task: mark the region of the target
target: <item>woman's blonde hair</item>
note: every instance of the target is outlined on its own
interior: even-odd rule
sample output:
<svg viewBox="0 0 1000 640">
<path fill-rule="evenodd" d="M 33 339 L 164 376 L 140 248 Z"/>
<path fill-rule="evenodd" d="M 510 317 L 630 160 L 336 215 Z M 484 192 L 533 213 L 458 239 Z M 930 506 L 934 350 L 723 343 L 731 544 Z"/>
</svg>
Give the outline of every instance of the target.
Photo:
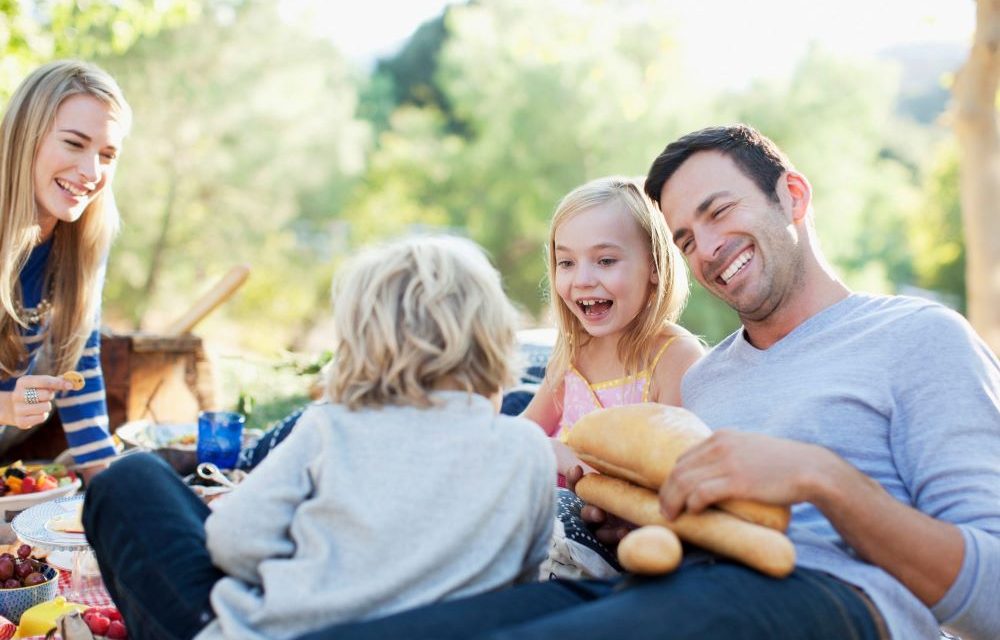
<svg viewBox="0 0 1000 640">
<path fill-rule="evenodd" d="M 118 85 L 106 72 L 89 63 L 68 60 L 49 63 L 38 68 L 23 81 L 11 98 L 0 125 L 0 210 L 4 219 L 0 229 L 0 304 L 4 313 L 0 319 L 0 375 L 7 377 L 19 375 L 25 364 L 26 352 L 19 335 L 19 328 L 27 325 L 19 311 L 22 298 L 19 276 L 38 240 L 37 208 L 34 190 L 34 165 L 39 145 L 54 125 L 57 110 L 68 97 L 87 94 L 106 104 L 126 132 L 131 124 L 131 111 Z M 120 220 L 109 184 L 95 196 L 78 221 L 57 227 L 43 285 L 43 296 L 51 301 L 51 314 L 38 368 L 40 373 L 72 370 L 77 363 L 99 312 L 102 269 Z"/>
<path fill-rule="evenodd" d="M 611 203 L 618 203 L 623 214 L 632 218 L 641 228 L 648 243 L 651 260 L 657 275 L 657 285 L 637 284 L 651 287 L 649 300 L 618 341 L 618 355 L 628 375 L 642 371 L 649 363 L 651 343 L 667 324 L 676 321 L 684 307 L 689 291 L 688 279 L 684 263 L 672 241 L 670 233 L 662 215 L 643 192 L 637 180 L 619 176 L 610 176 L 593 180 L 574 189 L 561 200 L 552 217 L 547 248 L 549 295 L 558 330 L 558 337 L 546 371 L 546 383 L 558 386 L 570 365 L 575 362 L 589 336 L 578 319 L 555 291 L 556 266 L 555 241 L 556 232 L 563 223 L 581 213 Z"/>
<path fill-rule="evenodd" d="M 410 405 L 425 407 L 431 404 L 430 392 L 440 386 L 458 388 L 489 397 L 514 380 L 517 313 L 503 292 L 500 276 L 476 244 L 456 237 L 419 237 L 363 251 L 338 276 L 334 289 L 335 358 L 330 369 L 328 388 L 330 399 L 355 410 L 363 406 Z"/>
</svg>

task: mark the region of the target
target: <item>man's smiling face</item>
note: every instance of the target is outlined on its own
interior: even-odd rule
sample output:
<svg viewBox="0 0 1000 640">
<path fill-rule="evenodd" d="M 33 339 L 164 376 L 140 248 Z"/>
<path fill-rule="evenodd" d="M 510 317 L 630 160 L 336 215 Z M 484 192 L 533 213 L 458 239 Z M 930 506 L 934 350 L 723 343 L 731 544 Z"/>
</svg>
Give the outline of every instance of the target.
<svg viewBox="0 0 1000 640">
<path fill-rule="evenodd" d="M 798 230 L 793 223 L 787 202 L 776 202 L 766 194 L 728 157 L 717 151 L 703 151 L 694 154 L 683 163 L 663 186 L 659 202 L 677 246 L 685 256 L 695 278 L 708 290 L 735 310 L 742 319 L 757 322 L 765 320 L 789 297 L 793 296 L 803 274 L 803 253 Z"/>
</svg>

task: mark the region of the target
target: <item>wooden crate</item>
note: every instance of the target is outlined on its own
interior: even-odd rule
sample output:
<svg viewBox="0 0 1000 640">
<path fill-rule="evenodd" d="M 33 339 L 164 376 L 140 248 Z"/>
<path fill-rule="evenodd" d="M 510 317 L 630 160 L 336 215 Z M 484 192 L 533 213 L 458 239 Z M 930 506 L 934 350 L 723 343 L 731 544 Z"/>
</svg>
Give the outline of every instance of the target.
<svg viewBox="0 0 1000 640">
<path fill-rule="evenodd" d="M 210 364 L 204 353 L 201 339 L 195 335 L 169 336 L 136 333 L 120 335 L 102 336 L 102 364 L 107 392 L 110 427 L 112 431 L 125 422 L 142 419 L 148 419 L 157 422 L 190 422 L 196 420 L 198 411 L 215 408 L 215 392 Z"/>
</svg>

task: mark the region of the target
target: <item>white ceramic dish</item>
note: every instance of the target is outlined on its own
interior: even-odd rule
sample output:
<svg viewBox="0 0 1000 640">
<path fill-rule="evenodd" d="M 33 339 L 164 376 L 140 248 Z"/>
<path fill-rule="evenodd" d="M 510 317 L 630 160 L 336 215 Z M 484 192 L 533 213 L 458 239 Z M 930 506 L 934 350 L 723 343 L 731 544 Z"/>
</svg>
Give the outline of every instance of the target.
<svg viewBox="0 0 1000 640">
<path fill-rule="evenodd" d="M 74 494 L 81 486 L 80 480 L 78 479 L 69 484 L 45 491 L 22 494 L 12 494 L 0 498 L 0 512 L 3 516 L 3 522 L 10 522 L 21 512 L 35 505 Z"/>
<path fill-rule="evenodd" d="M 82 502 L 84 498 L 83 494 L 57 499 L 32 506 L 14 518 L 11 527 L 16 536 L 25 543 L 30 545 L 44 548 L 50 551 L 71 551 L 89 546 L 83 533 L 71 533 L 53 530 L 49 526 L 49 521 L 55 516 L 74 512 Z"/>
</svg>

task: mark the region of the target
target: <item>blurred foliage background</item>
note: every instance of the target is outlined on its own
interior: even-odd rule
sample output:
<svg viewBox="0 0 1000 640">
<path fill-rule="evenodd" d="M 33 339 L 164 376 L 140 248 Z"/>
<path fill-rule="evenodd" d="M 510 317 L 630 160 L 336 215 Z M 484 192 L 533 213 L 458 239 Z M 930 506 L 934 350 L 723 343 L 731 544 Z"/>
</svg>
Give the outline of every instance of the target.
<svg viewBox="0 0 1000 640">
<path fill-rule="evenodd" d="M 224 351 L 275 359 L 288 352 L 319 353 L 328 346 L 324 326 L 329 313 L 329 281 L 340 260 L 359 245 L 399 234 L 442 229 L 467 235 L 488 248 L 529 325 L 546 324 L 543 250 L 549 216 L 561 195 L 588 179 L 611 173 L 642 175 L 666 142 L 695 127 L 741 120 L 760 128 L 783 148 L 813 183 L 818 225 L 826 253 L 851 286 L 876 292 L 925 291 L 964 311 L 963 249 L 952 136 L 937 120 L 946 107 L 948 75 L 965 53 L 928 60 L 922 51 L 898 51 L 881 62 L 841 60 L 819 47 L 811 48 L 788 78 L 753 82 L 738 90 L 709 90 L 675 43 L 678 28 L 662 11 L 619 11 L 616 3 L 584 0 L 575 3 L 491 0 L 452 5 L 417 30 L 401 50 L 366 69 L 352 63 L 331 43 L 281 14 L 276 0 L 0 0 L 0 100 L 37 64 L 60 56 L 93 59 L 117 77 L 136 113 L 114 188 L 125 223 L 111 258 L 105 294 L 105 322 L 117 331 L 157 330 L 177 316 L 234 263 L 252 263 L 253 275 L 237 296 L 196 329 L 209 345 Z M 712 344 L 738 325 L 729 310 L 695 289 L 682 322 Z"/>
</svg>

